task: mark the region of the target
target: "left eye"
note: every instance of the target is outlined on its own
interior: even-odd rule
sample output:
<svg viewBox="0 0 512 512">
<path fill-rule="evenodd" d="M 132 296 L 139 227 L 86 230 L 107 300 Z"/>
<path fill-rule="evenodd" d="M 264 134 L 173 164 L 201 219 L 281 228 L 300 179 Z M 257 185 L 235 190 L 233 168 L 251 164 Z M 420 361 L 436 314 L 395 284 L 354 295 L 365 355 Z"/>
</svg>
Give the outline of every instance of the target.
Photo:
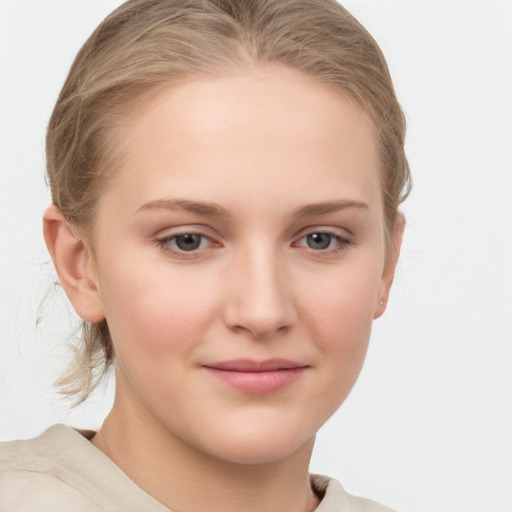
<svg viewBox="0 0 512 512">
<path fill-rule="evenodd" d="M 337 247 L 342 246 L 348 242 L 348 241 L 339 236 L 332 233 L 324 232 L 314 232 L 316 233 L 311 233 L 301 238 L 296 244 L 298 246 L 307 247 L 312 250 L 319 251 L 333 249 Z"/>
</svg>

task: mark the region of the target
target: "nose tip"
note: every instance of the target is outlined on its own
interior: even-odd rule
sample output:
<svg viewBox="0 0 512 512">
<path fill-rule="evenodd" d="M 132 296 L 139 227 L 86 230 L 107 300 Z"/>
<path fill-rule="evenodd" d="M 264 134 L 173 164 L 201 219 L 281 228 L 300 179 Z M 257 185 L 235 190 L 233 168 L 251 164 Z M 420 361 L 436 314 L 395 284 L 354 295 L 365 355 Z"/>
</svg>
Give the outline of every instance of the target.
<svg viewBox="0 0 512 512">
<path fill-rule="evenodd" d="M 297 320 L 297 316 L 293 302 L 289 281 L 282 270 L 277 269 L 275 265 L 260 265 L 245 269 L 233 278 L 229 287 L 229 297 L 225 310 L 225 323 L 232 330 L 249 333 L 253 338 L 262 340 L 278 334 L 283 334 L 289 330 Z"/>
<path fill-rule="evenodd" d="M 282 313 L 276 309 L 272 310 L 254 309 L 252 311 L 238 312 L 236 321 L 230 323 L 230 327 L 236 331 L 249 333 L 255 339 L 263 340 L 277 334 L 284 333 L 289 330 L 293 322 L 290 315 Z"/>
</svg>

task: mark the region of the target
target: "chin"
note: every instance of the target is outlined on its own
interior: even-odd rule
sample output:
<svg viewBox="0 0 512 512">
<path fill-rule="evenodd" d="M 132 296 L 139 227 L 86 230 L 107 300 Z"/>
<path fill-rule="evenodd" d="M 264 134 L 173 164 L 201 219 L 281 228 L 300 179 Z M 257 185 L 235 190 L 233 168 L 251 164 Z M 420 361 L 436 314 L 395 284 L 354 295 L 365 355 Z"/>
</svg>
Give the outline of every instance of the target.
<svg viewBox="0 0 512 512">
<path fill-rule="evenodd" d="M 210 446 L 215 445 L 214 450 L 204 447 L 212 456 L 230 463 L 237 464 L 250 465 L 271 464 L 281 462 L 299 452 L 308 453 L 308 461 L 312 451 L 315 437 L 314 434 L 305 438 L 296 438 L 288 429 L 281 429 L 281 431 L 252 433 L 252 435 L 241 435 L 241 432 L 230 435 L 221 439 L 210 439 Z"/>
</svg>

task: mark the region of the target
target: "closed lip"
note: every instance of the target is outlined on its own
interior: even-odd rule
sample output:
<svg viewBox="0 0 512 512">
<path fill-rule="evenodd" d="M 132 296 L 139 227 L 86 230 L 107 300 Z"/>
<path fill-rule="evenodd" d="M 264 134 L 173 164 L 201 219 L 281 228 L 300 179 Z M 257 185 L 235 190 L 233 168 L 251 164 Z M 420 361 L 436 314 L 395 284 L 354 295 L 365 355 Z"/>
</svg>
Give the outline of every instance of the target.
<svg viewBox="0 0 512 512">
<path fill-rule="evenodd" d="M 276 358 L 259 361 L 248 359 L 241 359 L 215 362 L 203 365 L 203 368 L 209 372 L 212 376 L 222 383 L 242 393 L 249 393 L 255 395 L 263 395 L 275 393 L 288 387 L 299 380 L 309 366 L 296 361 Z"/>
<path fill-rule="evenodd" d="M 278 358 L 259 361 L 248 359 L 242 359 L 222 361 L 205 364 L 203 366 L 213 369 L 228 371 L 248 373 L 256 373 L 269 372 L 281 370 L 286 370 L 302 368 L 307 368 L 309 365 L 291 360 Z"/>
</svg>

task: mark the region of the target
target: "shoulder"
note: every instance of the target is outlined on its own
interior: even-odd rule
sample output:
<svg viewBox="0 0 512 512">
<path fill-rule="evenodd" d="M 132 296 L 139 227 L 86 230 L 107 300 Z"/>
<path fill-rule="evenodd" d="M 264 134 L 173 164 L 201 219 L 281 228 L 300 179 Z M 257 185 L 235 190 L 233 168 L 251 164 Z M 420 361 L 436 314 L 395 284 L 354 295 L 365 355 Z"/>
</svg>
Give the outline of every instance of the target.
<svg viewBox="0 0 512 512">
<path fill-rule="evenodd" d="M 92 445 L 84 435 L 69 427 L 62 425 L 55 425 L 34 439 L 0 443 L 0 511 L 5 512 L 56 512 L 60 511 L 93 512 L 116 510 L 130 511 L 134 510 L 161 511 L 168 510 L 153 499 L 137 486 L 109 459 Z"/>
<path fill-rule="evenodd" d="M 3 491 L 0 495 L 0 509 L 7 512 L 35 510 L 39 511 L 62 510 L 86 510 L 95 511 L 100 510 L 80 489 L 72 485 L 67 477 L 66 450 L 72 444 L 73 451 L 80 450 L 80 434 L 62 425 L 56 425 L 38 437 L 29 440 L 4 442 L 0 446 L 0 487 Z"/>
<path fill-rule="evenodd" d="M 321 503 L 314 512 L 394 512 L 394 511 L 369 499 L 354 496 L 346 492 L 338 481 L 324 476 L 316 475 L 311 475 L 311 481 L 313 486 L 318 493 L 323 496 Z"/>
</svg>

